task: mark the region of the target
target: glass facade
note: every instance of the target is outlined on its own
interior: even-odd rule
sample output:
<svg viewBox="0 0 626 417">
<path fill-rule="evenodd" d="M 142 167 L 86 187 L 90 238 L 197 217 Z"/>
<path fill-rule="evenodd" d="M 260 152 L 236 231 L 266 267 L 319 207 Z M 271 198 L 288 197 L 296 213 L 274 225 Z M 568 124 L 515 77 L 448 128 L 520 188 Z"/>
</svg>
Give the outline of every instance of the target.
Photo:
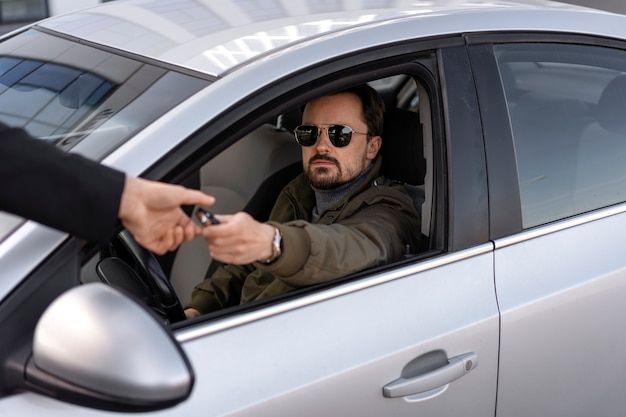
<svg viewBox="0 0 626 417">
<path fill-rule="evenodd" d="M 27 23 L 45 18 L 58 13 L 64 13 L 76 9 L 90 6 L 114 0 L 89 0 L 91 1 L 78 0 L 0 0 L 0 26 L 5 25 L 10 25 Z"/>
<path fill-rule="evenodd" d="M 49 13 L 48 4 L 48 0 L 0 0 L 0 23 L 5 24 L 32 21 L 48 17 Z"/>
</svg>

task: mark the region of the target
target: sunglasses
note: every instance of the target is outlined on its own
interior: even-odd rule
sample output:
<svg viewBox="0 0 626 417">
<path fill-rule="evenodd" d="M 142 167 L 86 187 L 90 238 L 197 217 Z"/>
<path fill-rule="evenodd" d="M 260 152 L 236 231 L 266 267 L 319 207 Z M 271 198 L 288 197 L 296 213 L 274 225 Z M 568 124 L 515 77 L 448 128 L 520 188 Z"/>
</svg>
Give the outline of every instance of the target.
<svg viewBox="0 0 626 417">
<path fill-rule="evenodd" d="M 315 125 L 300 125 L 295 128 L 294 133 L 296 141 L 302 146 L 306 147 L 315 145 L 322 131 L 326 129 L 329 139 L 333 146 L 338 148 L 347 146 L 350 142 L 353 134 L 369 135 L 368 133 L 356 132 L 349 126 L 338 124 L 334 124 L 332 125 L 326 125 L 326 127 L 319 127 Z"/>
</svg>

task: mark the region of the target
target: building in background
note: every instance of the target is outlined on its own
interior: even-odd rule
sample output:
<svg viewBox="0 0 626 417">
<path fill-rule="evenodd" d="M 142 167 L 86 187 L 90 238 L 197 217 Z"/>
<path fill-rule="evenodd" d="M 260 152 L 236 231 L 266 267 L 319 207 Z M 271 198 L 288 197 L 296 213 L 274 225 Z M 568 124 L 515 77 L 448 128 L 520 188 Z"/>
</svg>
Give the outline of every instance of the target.
<svg viewBox="0 0 626 417">
<path fill-rule="evenodd" d="M 97 5 L 112 0 L 0 0 L 0 33 L 5 33 L 24 25 L 50 16 L 64 13 L 79 9 Z"/>
</svg>

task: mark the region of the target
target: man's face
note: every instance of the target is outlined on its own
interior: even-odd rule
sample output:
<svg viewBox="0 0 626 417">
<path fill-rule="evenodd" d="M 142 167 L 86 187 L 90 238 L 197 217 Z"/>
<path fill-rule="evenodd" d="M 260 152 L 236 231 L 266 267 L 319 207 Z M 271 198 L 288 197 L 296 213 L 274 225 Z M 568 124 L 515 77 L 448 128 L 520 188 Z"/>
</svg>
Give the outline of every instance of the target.
<svg viewBox="0 0 626 417">
<path fill-rule="evenodd" d="M 355 178 L 374 160 L 381 145 L 381 137 L 373 136 L 368 143 L 366 135 L 353 133 L 351 141 L 347 146 L 338 148 L 331 144 L 326 127 L 336 124 L 346 125 L 352 128 L 354 132 L 368 133 L 367 124 L 362 119 L 362 106 L 359 98 L 353 93 L 341 93 L 322 97 L 308 103 L 303 113 L 302 124 L 315 125 L 322 130 L 316 143 L 312 146 L 302 147 L 302 153 L 304 170 L 314 188 L 323 189 L 330 189 L 346 183 Z"/>
</svg>

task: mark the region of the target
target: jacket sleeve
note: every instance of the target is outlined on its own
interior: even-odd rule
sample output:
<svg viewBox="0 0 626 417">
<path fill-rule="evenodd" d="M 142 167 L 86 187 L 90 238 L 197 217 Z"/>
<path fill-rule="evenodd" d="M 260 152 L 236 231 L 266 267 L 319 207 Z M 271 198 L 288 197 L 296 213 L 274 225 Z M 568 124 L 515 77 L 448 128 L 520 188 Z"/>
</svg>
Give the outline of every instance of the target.
<svg viewBox="0 0 626 417">
<path fill-rule="evenodd" d="M 373 266 L 398 259 L 405 253 L 406 245 L 416 245 L 420 235 L 420 220 L 407 195 L 405 201 L 381 197 L 381 201 L 363 202 L 361 207 L 350 217 L 332 224 L 313 224 L 300 220 L 276 225 L 283 235 L 284 249 L 283 255 L 272 265 L 255 264 L 258 268 L 271 273 L 284 282 L 295 287 L 300 287 L 328 281 Z"/>
<path fill-rule="evenodd" d="M 0 179 L 0 209 L 92 241 L 103 243 L 110 239 L 118 224 L 118 213 L 121 195 L 124 187 L 125 177 L 123 173 L 107 167 L 76 154 L 71 154 L 29 136 L 24 130 L 11 128 L 0 125 Z"/>
<path fill-rule="evenodd" d="M 192 299 L 184 308 L 193 308 L 204 314 L 219 310 L 228 307 L 240 304 L 240 297 L 245 279 L 254 269 L 249 265 L 226 265 L 217 269 L 210 278 L 204 280 L 195 287 L 192 293 Z"/>
</svg>

